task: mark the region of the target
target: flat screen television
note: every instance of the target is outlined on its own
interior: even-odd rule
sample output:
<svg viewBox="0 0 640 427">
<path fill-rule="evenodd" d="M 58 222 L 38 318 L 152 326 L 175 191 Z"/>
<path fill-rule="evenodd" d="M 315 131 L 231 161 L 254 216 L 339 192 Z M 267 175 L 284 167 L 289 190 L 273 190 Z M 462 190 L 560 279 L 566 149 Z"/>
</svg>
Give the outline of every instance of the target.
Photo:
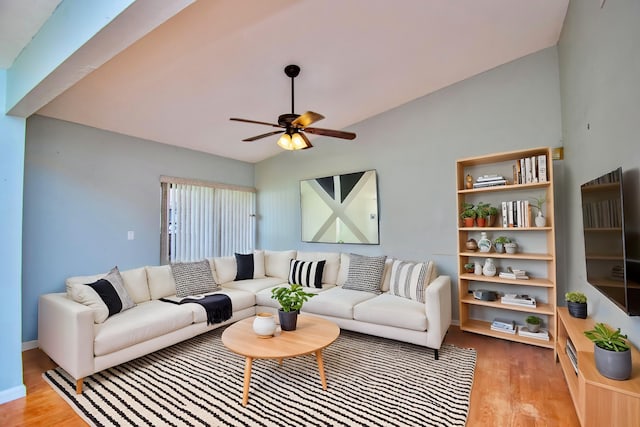
<svg viewBox="0 0 640 427">
<path fill-rule="evenodd" d="M 622 167 L 612 171 L 587 182 L 581 186 L 582 209 L 587 281 L 629 315 L 633 316 L 640 315 L 640 255 L 638 251 L 638 227 L 637 212 L 633 216 L 630 208 L 638 201 L 633 193 L 624 191 Z M 625 201 L 633 202 L 626 206 Z"/>
</svg>

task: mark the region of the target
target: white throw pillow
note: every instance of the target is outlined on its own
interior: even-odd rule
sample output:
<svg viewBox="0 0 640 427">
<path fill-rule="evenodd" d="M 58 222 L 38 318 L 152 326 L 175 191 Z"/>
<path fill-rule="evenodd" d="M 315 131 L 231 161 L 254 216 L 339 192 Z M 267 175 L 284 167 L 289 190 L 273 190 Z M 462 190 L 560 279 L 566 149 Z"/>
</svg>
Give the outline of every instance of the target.
<svg viewBox="0 0 640 427">
<path fill-rule="evenodd" d="M 296 258 L 297 260 L 308 261 L 326 261 L 323 272 L 322 283 L 333 284 L 337 283 L 340 266 L 340 252 L 310 252 L 298 251 Z"/>
<path fill-rule="evenodd" d="M 429 283 L 433 266 L 432 262 L 421 263 L 409 262 L 398 260 L 394 260 L 391 269 L 389 294 L 398 296 L 424 303 L 425 301 L 425 289 Z"/>
<path fill-rule="evenodd" d="M 265 259 L 263 250 L 254 250 L 254 278 L 265 278 Z"/>
<path fill-rule="evenodd" d="M 236 277 L 237 273 L 237 269 L 236 260 L 235 256 L 231 256 L 227 257 L 214 257 L 215 274 L 214 278 L 217 284 L 222 284 L 234 281 Z"/>
<path fill-rule="evenodd" d="M 176 285 L 172 273 L 170 265 L 163 265 L 161 266 L 146 266 L 145 268 L 147 275 L 151 299 L 154 300 L 175 295 L 176 291 Z"/>
<path fill-rule="evenodd" d="M 290 266 L 290 261 L 296 258 L 296 251 L 292 250 L 286 251 L 273 251 L 265 250 L 264 256 L 265 260 L 265 274 L 269 277 L 275 277 L 287 280 Z"/>
</svg>

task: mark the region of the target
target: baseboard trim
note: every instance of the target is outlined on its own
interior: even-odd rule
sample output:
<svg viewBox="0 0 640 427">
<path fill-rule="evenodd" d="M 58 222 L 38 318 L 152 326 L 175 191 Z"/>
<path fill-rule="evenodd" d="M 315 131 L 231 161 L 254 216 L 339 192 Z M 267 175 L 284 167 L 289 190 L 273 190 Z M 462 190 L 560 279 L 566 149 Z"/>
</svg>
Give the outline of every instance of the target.
<svg viewBox="0 0 640 427">
<path fill-rule="evenodd" d="M 0 391 L 0 405 L 26 396 L 26 388 L 24 384 L 5 390 Z"/>
<path fill-rule="evenodd" d="M 33 349 L 38 348 L 38 342 L 37 340 L 33 340 L 31 341 L 23 342 L 22 345 L 22 352 Z"/>
</svg>

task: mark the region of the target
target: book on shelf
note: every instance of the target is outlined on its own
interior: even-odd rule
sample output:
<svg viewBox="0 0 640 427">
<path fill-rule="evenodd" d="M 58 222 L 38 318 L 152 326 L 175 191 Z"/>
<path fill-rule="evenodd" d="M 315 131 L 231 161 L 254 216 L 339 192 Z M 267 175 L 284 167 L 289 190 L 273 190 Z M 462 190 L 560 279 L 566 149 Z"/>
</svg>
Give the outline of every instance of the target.
<svg viewBox="0 0 640 427">
<path fill-rule="evenodd" d="M 498 327 L 494 327 L 493 324 L 490 329 L 494 331 L 496 331 L 514 335 L 516 334 L 516 329 L 507 329 Z"/>
<path fill-rule="evenodd" d="M 544 183 L 542 182 L 547 182 L 547 168 L 546 166 L 547 162 L 546 155 L 539 155 L 537 160 L 538 172 L 538 178 L 539 182 Z"/>
<path fill-rule="evenodd" d="M 501 303 L 511 305 L 516 305 L 530 307 L 535 308 L 537 304 L 535 298 L 531 297 L 527 295 L 511 294 L 505 294 L 501 299 Z"/>
<path fill-rule="evenodd" d="M 546 341 L 550 341 L 548 330 L 543 328 L 539 329 L 539 331 L 535 332 L 531 332 L 527 327 L 523 325 L 518 325 L 518 335 L 525 337 Z"/>
<path fill-rule="evenodd" d="M 477 178 L 476 181 L 477 183 L 503 180 L 505 179 L 502 175 L 494 174 L 486 174 L 488 175 L 483 175 Z"/>
<path fill-rule="evenodd" d="M 504 179 L 481 182 L 477 182 L 473 184 L 473 188 L 481 188 L 497 186 L 505 186 L 508 182 L 503 178 Z"/>
<path fill-rule="evenodd" d="M 525 270 L 515 269 L 511 269 L 513 268 L 509 267 L 508 266 L 507 271 L 500 272 L 499 275 L 500 278 L 513 279 L 520 279 L 525 280 L 529 279 L 528 275 L 527 275 Z"/>
<path fill-rule="evenodd" d="M 495 318 L 491 325 L 492 329 L 496 328 L 497 329 L 510 331 L 514 331 L 514 333 L 516 329 L 516 325 L 515 321 L 501 319 Z"/>
<path fill-rule="evenodd" d="M 543 183 L 548 181 L 547 172 L 547 157 L 544 155 L 536 155 L 519 159 L 515 161 L 513 168 L 513 174 L 514 184 Z"/>
</svg>

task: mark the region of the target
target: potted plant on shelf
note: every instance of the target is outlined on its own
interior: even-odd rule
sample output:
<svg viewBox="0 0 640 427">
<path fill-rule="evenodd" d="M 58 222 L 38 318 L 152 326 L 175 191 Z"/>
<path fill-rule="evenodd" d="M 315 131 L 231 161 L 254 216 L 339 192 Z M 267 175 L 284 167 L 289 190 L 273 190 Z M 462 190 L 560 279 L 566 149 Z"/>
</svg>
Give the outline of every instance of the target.
<svg viewBox="0 0 640 427">
<path fill-rule="evenodd" d="M 594 329 L 584 332 L 585 336 L 594 343 L 594 355 L 596 367 L 601 374 L 606 377 L 615 380 L 625 380 L 630 378 L 632 370 L 632 363 L 630 347 L 626 340 L 627 336 L 620 333 L 620 328 L 614 330 L 602 323 L 595 323 Z"/>
<path fill-rule="evenodd" d="M 543 206 L 546 201 L 546 197 L 543 195 L 531 199 L 533 203 L 533 207 L 538 211 L 534 220 L 536 227 L 544 227 L 546 224 L 546 219 L 543 214 Z"/>
<path fill-rule="evenodd" d="M 465 263 L 464 266 L 465 272 L 469 273 L 473 273 L 475 269 L 475 263 Z"/>
<path fill-rule="evenodd" d="M 567 292 L 565 295 L 565 299 L 567 303 L 569 314 L 574 317 L 583 319 L 587 317 L 587 297 L 583 293 L 579 292 Z"/>
<path fill-rule="evenodd" d="M 476 206 L 475 210 L 476 212 L 476 220 L 478 227 L 483 227 L 487 226 L 487 219 L 489 215 L 490 205 L 486 203 L 480 202 Z"/>
<path fill-rule="evenodd" d="M 473 204 L 465 202 L 463 205 L 463 210 L 460 216 L 462 219 L 465 227 L 473 227 L 477 214 Z"/>
<path fill-rule="evenodd" d="M 278 311 L 281 329 L 285 331 L 292 331 L 296 329 L 297 321 L 297 316 L 302 306 L 307 300 L 316 294 L 305 292 L 302 286 L 298 284 L 291 284 L 287 287 L 279 287 L 272 289 L 272 294 L 271 298 L 277 300 L 281 307 Z"/>
<path fill-rule="evenodd" d="M 535 333 L 539 331 L 542 325 L 542 319 L 539 317 L 531 315 L 532 316 L 528 316 L 525 320 L 527 328 L 530 332 Z"/>
<path fill-rule="evenodd" d="M 509 238 L 505 236 L 499 236 L 494 240 L 494 244 L 495 250 L 498 253 L 503 253 L 504 251 L 504 244 L 509 243 L 511 242 L 510 238 Z"/>
<path fill-rule="evenodd" d="M 489 213 L 487 219 L 487 226 L 489 227 L 493 227 L 497 219 L 498 215 L 498 210 L 496 207 L 490 206 L 489 209 Z"/>
<path fill-rule="evenodd" d="M 503 245 L 505 249 L 506 253 L 511 254 L 515 254 L 517 250 L 517 243 L 511 240 L 510 241 L 503 244 Z"/>
</svg>

